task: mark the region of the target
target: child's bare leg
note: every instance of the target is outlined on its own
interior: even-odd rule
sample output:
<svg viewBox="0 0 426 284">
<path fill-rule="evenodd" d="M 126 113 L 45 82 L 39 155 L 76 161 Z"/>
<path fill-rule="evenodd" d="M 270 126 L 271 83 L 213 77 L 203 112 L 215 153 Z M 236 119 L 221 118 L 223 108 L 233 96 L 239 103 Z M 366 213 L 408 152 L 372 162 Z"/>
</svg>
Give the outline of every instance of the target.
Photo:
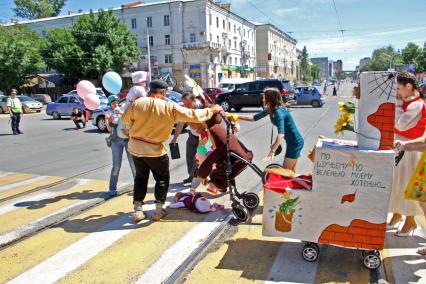
<svg viewBox="0 0 426 284">
<path fill-rule="evenodd" d="M 202 180 L 202 178 L 198 177 L 194 177 L 191 184 L 191 188 L 190 190 L 191 192 L 195 192 L 196 188 L 201 184 Z"/>
</svg>

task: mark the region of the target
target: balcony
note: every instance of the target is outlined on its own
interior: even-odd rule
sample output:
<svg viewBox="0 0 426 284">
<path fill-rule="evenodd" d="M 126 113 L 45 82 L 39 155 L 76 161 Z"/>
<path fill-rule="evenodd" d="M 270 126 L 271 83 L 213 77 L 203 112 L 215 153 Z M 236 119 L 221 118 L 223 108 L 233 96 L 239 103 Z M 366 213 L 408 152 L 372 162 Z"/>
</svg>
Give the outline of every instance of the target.
<svg viewBox="0 0 426 284">
<path fill-rule="evenodd" d="M 226 56 L 227 55 L 231 54 L 232 49 L 230 48 L 232 47 L 226 46 L 221 46 L 221 48 L 222 54 Z"/>
</svg>

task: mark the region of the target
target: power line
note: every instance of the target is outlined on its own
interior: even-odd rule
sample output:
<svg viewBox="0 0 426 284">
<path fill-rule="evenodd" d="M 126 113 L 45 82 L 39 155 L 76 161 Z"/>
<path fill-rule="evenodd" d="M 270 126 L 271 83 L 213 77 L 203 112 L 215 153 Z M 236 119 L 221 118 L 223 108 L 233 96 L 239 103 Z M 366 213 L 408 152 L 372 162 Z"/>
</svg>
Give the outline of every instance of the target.
<svg viewBox="0 0 426 284">
<path fill-rule="evenodd" d="M 335 0 L 332 0 L 335 12 L 338 20 L 338 25 L 339 23 L 340 30 L 339 30 L 341 33 L 343 44 L 345 56 L 345 60 L 347 60 L 347 53 L 344 34 L 345 31 L 342 26 L 339 13 L 338 12 L 336 5 Z"/>
</svg>

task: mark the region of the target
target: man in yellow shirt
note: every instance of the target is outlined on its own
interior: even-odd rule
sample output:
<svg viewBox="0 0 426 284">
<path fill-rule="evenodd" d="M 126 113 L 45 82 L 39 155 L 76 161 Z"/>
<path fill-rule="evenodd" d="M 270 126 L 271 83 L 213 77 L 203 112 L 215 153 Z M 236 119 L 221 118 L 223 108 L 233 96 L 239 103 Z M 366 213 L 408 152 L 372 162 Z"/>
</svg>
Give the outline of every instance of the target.
<svg viewBox="0 0 426 284">
<path fill-rule="evenodd" d="M 169 163 L 169 158 L 167 154 L 167 148 L 164 144 L 169 137 L 174 125 L 175 121 L 200 123 L 208 120 L 216 113 L 222 111 L 221 107 L 217 105 L 211 108 L 196 110 L 185 108 L 173 103 L 164 100 L 168 85 L 164 82 L 159 80 L 155 80 L 150 83 L 149 97 L 142 97 L 136 100 L 132 105 L 127 108 L 122 117 L 122 123 L 126 125 L 130 126 L 130 138 L 128 146 L 129 151 L 132 155 L 136 169 L 136 176 L 134 182 L 134 193 L 133 202 L 135 211 L 133 217 L 133 221 L 138 222 L 146 218 L 142 208 L 146 194 L 150 171 L 152 172 L 156 182 L 155 187 L 155 197 L 156 209 L 152 219 L 156 222 L 166 215 L 164 204 L 166 200 L 170 180 Z"/>
</svg>

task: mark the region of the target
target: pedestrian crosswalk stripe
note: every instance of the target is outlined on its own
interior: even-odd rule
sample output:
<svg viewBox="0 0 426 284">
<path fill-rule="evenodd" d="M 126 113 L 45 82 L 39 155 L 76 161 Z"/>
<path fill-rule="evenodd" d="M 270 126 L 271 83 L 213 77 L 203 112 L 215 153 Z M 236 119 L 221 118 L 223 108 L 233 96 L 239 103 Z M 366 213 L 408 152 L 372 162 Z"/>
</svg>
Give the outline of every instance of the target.
<svg viewBox="0 0 426 284">
<path fill-rule="evenodd" d="M 89 183 L 81 185 L 81 186 L 62 192 L 50 198 L 40 200 L 27 204 L 22 204 L 22 207 L 8 212 L 4 214 L 0 215 L 0 225 L 1 223 L 0 232 L 3 233 L 10 230 L 18 228 L 33 221 L 50 215 L 50 214 L 76 203 L 80 200 L 86 200 L 98 197 L 102 193 L 106 191 L 107 186 L 107 182 L 94 180 Z M 21 204 L 13 203 L 17 206 Z"/>
<path fill-rule="evenodd" d="M 11 198 L 13 198 L 18 195 L 24 195 L 28 193 L 32 193 L 35 189 L 42 187 L 47 186 L 56 182 L 63 180 L 63 177 L 53 176 L 47 176 L 49 177 L 42 178 L 35 180 L 31 183 L 27 183 L 21 184 L 21 185 L 2 192 L 0 192 L 0 204 L 5 202 L 5 200 L 7 201 Z"/>
<path fill-rule="evenodd" d="M 169 278 L 179 267 L 202 243 L 211 233 L 221 225 L 220 219 L 218 222 L 218 217 L 225 217 L 219 211 L 218 214 L 210 214 L 181 238 L 174 245 L 167 249 L 155 263 L 140 277 L 136 283 L 140 284 L 149 283 L 161 283 Z"/>
<path fill-rule="evenodd" d="M 15 182 L 11 184 L 0 186 L 0 192 L 8 191 L 8 190 L 16 188 L 22 186 L 32 184 L 36 182 L 50 178 L 51 177 L 45 176 L 38 176 L 18 182 Z"/>
<path fill-rule="evenodd" d="M 0 181 L 0 186 L 11 184 L 27 179 L 35 177 L 36 175 L 31 174 L 19 173 L 12 173 L 1 178 Z"/>
</svg>

